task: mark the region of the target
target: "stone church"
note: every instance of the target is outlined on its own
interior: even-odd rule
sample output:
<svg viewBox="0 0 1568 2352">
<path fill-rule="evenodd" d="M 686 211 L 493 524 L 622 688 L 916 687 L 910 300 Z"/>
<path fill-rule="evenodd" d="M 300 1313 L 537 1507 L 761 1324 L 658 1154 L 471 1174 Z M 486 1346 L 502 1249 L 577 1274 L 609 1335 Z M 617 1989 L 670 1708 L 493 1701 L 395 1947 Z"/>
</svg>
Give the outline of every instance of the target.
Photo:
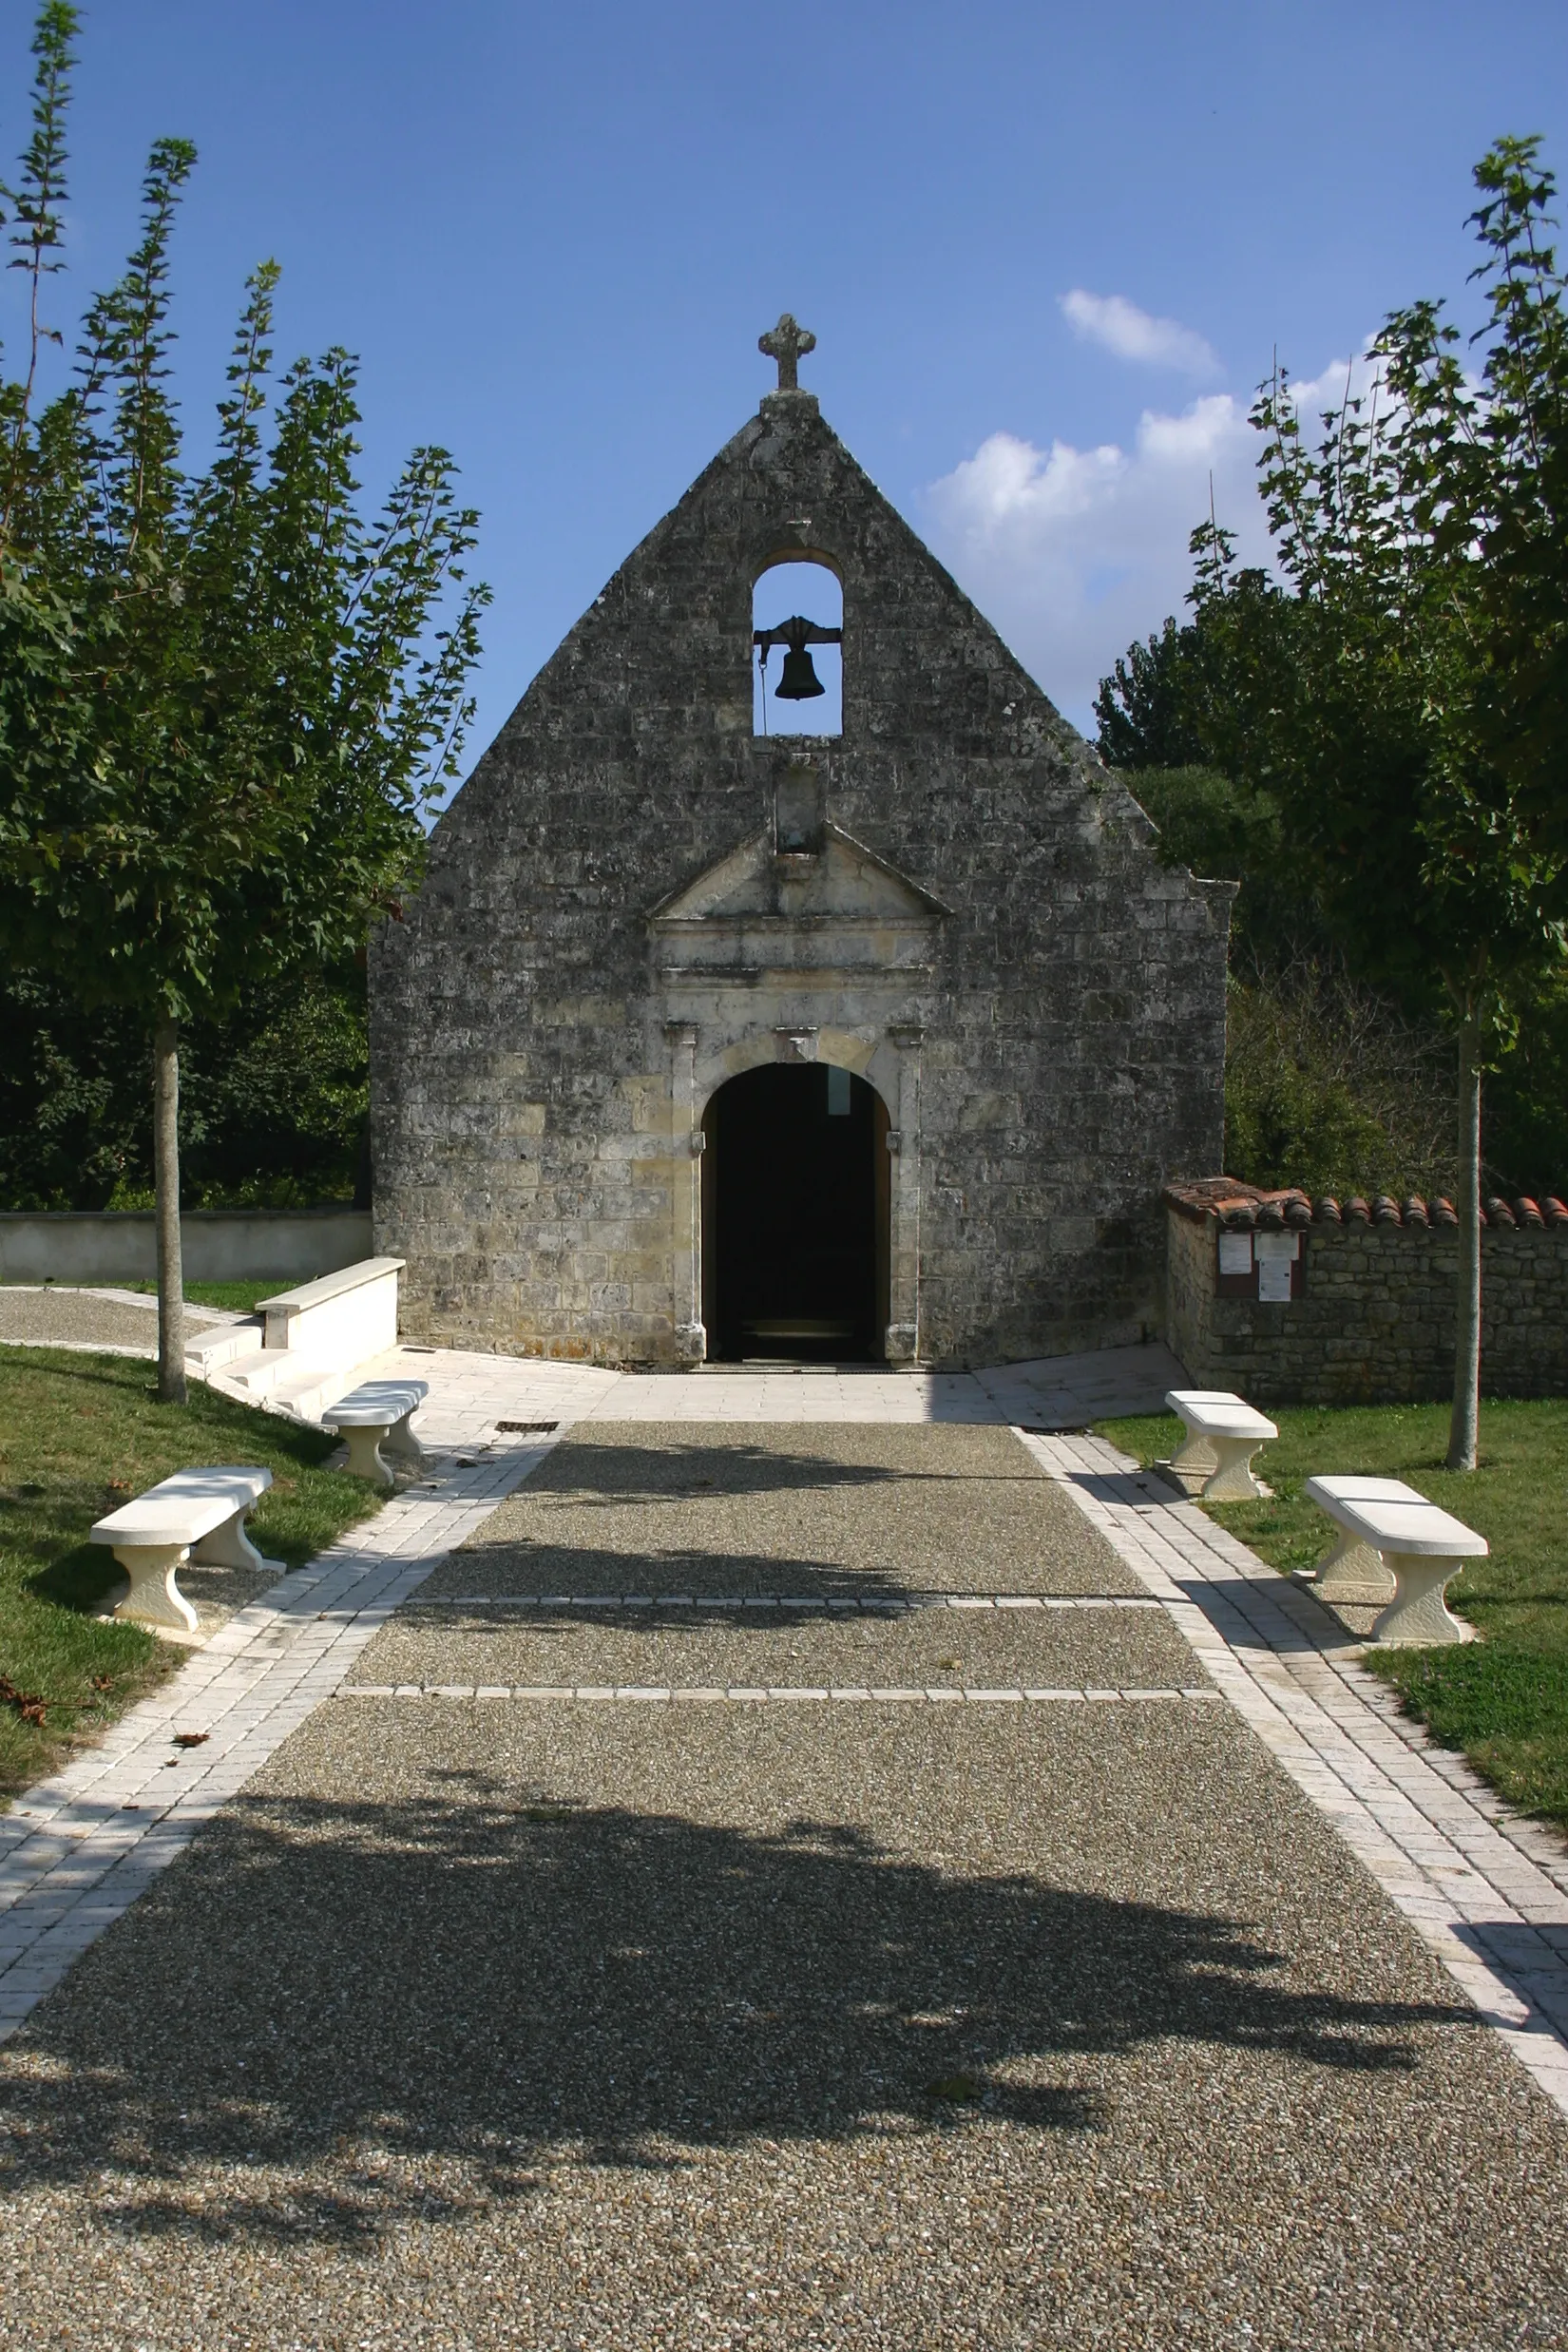
<svg viewBox="0 0 1568 2352">
<path fill-rule="evenodd" d="M 727 1359 L 983 1365 L 1136 1339 L 1158 1324 L 1162 1184 L 1220 1165 L 1229 886 L 1160 866 L 1151 825 L 840 443 L 796 373 L 813 340 L 786 316 L 760 345 L 778 364 L 778 387 L 625 563 L 541 672 L 435 829 L 421 893 L 375 940 L 371 968 L 375 1250 L 406 1258 L 402 1314 L 410 1337 L 526 1354 L 677 1367 Z M 838 732 L 778 733 L 821 689 L 813 660 L 842 665 Z M 830 627 L 795 583 L 825 583 L 842 598 L 842 624 Z"/>
</svg>

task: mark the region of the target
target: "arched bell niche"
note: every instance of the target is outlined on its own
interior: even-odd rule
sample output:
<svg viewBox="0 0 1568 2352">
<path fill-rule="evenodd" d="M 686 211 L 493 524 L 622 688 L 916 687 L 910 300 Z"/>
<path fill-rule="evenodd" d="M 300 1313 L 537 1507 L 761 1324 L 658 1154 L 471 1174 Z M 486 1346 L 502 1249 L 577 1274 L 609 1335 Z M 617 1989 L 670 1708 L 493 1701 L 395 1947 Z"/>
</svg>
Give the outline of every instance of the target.
<svg viewBox="0 0 1568 2352">
<path fill-rule="evenodd" d="M 827 565 L 810 560 L 791 559 L 770 564 L 758 577 L 753 595 L 753 670 L 754 733 L 758 736 L 839 735 L 843 725 L 843 668 L 842 660 L 843 595 L 838 578 Z M 788 641 L 782 634 L 791 622 L 805 622 L 808 628 L 793 630 Z M 832 641 L 824 641 L 819 632 L 831 632 Z M 814 682 L 821 692 L 808 691 Z"/>
</svg>

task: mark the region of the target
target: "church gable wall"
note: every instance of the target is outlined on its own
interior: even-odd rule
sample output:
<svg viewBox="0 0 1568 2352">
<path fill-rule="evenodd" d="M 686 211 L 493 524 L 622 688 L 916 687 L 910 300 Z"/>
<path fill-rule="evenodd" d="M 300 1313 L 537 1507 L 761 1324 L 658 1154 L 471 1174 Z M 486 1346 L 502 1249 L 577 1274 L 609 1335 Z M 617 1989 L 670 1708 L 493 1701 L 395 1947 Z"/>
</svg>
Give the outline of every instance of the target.
<svg viewBox="0 0 1568 2352">
<path fill-rule="evenodd" d="M 718 1078 L 774 1054 L 805 1053 L 858 1069 L 882 1094 L 896 1141 L 893 1320 L 933 1361 L 980 1363 L 1133 1337 L 1158 1325 L 1163 1182 L 1219 1163 L 1228 886 L 1196 884 L 1157 865 L 1147 823 L 822 423 L 809 395 L 777 393 L 625 564 L 536 680 L 437 829 L 421 895 L 376 941 L 373 963 L 376 1248 L 406 1257 L 405 1325 L 413 1336 L 605 1361 L 681 1362 L 699 1313 L 700 1173 L 692 1139 Z M 745 933 L 748 979 L 682 976 L 699 952 L 661 927 L 656 911 L 773 825 L 775 789 L 791 768 L 808 770 L 828 821 L 936 907 L 871 949 L 848 916 Z M 843 736 L 753 738 L 750 642 L 753 581 L 770 558 L 792 551 L 830 562 L 845 584 Z"/>
</svg>

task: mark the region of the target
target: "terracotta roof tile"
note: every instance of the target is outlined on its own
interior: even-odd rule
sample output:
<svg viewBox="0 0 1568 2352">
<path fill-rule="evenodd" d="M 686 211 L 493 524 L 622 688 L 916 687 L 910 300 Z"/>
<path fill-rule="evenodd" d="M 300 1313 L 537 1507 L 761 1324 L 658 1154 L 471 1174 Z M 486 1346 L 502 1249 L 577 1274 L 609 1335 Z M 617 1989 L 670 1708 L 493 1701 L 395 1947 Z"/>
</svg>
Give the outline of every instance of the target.
<svg viewBox="0 0 1568 2352">
<path fill-rule="evenodd" d="M 1343 1203 L 1326 1195 L 1314 1203 L 1299 1189 L 1266 1190 L 1222 1176 L 1173 1182 L 1164 1189 L 1164 1200 L 1177 1212 L 1199 1221 L 1213 1215 L 1228 1230 L 1301 1228 L 1310 1224 L 1369 1223 L 1415 1228 L 1451 1227 L 1459 1223 L 1457 1212 L 1446 1196 L 1437 1195 L 1428 1202 L 1413 1195 L 1401 1203 L 1385 1195 L 1370 1202 L 1359 1195 L 1347 1197 Z M 1511 1203 L 1498 1195 L 1488 1198 L 1482 1213 L 1482 1223 L 1503 1230 L 1568 1227 L 1568 1207 L 1558 1196 L 1546 1195 L 1538 1202 L 1524 1195 Z"/>
</svg>

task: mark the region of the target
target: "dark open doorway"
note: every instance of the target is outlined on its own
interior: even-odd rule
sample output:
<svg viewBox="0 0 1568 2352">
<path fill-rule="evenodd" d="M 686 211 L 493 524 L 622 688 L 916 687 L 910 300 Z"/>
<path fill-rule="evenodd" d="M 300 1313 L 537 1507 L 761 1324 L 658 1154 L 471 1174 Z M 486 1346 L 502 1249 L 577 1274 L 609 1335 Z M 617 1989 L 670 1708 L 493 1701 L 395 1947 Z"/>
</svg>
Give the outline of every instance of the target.
<svg viewBox="0 0 1568 2352">
<path fill-rule="evenodd" d="M 848 1071 L 818 1065 L 767 1065 L 731 1080 L 711 1100 L 704 1119 L 703 1201 L 704 1315 L 711 1357 L 719 1360 L 881 1361 L 888 1310 L 889 1182 L 886 1109 L 870 1085 Z"/>
</svg>

